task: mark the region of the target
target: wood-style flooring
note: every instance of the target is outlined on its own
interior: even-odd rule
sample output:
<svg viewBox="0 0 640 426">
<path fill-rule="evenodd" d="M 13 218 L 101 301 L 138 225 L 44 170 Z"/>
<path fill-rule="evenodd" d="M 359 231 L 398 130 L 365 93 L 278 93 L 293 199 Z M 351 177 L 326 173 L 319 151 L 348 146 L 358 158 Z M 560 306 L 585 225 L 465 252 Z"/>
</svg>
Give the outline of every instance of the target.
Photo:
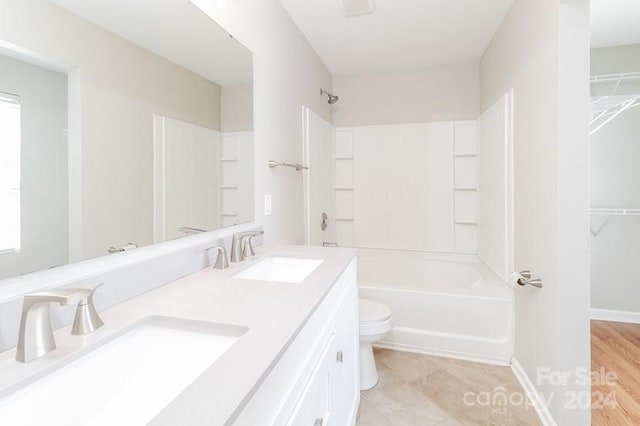
<svg viewBox="0 0 640 426">
<path fill-rule="evenodd" d="M 592 425 L 603 426 L 621 426 L 640 425 L 640 324 L 634 324 L 599 321 L 591 321 L 591 360 L 592 374 L 597 373 L 596 380 L 604 375 L 598 372 L 613 372 L 618 378 L 613 380 L 598 380 L 599 383 L 592 383 Z"/>
</svg>

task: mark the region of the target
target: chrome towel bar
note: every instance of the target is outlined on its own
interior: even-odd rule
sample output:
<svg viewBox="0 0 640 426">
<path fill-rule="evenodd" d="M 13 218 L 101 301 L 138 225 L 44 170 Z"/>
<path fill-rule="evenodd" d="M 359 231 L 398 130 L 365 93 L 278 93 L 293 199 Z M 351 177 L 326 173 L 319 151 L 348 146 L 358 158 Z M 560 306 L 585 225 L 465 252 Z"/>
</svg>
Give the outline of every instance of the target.
<svg viewBox="0 0 640 426">
<path fill-rule="evenodd" d="M 304 170 L 308 170 L 308 167 L 300 164 L 293 164 L 284 162 L 280 162 L 272 160 L 269 160 L 268 164 L 269 168 L 273 168 L 281 166 L 294 168 L 298 171 Z"/>
</svg>

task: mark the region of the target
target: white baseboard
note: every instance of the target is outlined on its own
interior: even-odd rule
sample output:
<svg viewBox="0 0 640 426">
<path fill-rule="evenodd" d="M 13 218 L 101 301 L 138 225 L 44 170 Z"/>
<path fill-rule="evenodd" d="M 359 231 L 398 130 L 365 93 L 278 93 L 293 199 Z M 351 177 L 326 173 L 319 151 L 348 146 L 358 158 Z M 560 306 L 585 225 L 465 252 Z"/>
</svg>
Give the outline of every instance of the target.
<svg viewBox="0 0 640 426">
<path fill-rule="evenodd" d="M 640 312 L 624 311 L 613 310 L 605 309 L 598 309 L 592 308 L 590 318 L 593 320 L 599 320 L 616 322 L 633 323 L 640 324 Z"/>
<path fill-rule="evenodd" d="M 523 388 L 532 405 L 541 421 L 544 426 L 557 426 L 557 424 L 553 418 L 543 398 L 517 359 L 514 357 L 511 363 L 511 368 L 514 374 Z"/>
<path fill-rule="evenodd" d="M 509 366 L 510 362 L 506 360 L 467 354 L 433 349 L 429 348 L 408 345 L 388 342 L 376 342 L 373 346 L 378 348 L 394 350 L 405 352 L 417 353 L 447 358 L 459 359 L 460 360 L 488 364 L 504 366 Z"/>
</svg>

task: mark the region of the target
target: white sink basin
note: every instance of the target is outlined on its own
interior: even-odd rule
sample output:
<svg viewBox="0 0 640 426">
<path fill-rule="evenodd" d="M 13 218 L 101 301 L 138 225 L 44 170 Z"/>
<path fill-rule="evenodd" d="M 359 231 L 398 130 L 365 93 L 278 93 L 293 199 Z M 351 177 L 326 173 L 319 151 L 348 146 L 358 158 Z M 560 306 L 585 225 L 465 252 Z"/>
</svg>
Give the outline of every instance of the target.
<svg viewBox="0 0 640 426">
<path fill-rule="evenodd" d="M 291 283 L 299 283 L 305 280 L 324 260 L 292 257 L 274 256 L 270 256 L 243 270 L 234 275 L 233 278 L 267 281 L 273 281 Z"/>
<path fill-rule="evenodd" d="M 224 353 L 248 330 L 244 327 L 161 317 L 149 317 L 103 343 L 88 348 L 72 360 L 49 369 L 4 391 L 0 396 L 0 423 L 8 425 L 139 425 L 146 424 Z"/>
</svg>

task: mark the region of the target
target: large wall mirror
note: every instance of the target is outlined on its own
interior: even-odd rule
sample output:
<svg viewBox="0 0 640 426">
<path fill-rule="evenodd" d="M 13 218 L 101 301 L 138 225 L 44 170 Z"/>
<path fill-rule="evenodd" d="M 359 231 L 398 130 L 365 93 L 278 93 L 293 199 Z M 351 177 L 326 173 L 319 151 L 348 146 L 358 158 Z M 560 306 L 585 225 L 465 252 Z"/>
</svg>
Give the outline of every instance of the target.
<svg viewBox="0 0 640 426">
<path fill-rule="evenodd" d="M 67 264 L 253 220 L 253 125 L 252 54 L 188 0 L 109 0 L 9 0 L 0 34 L 0 279 Z"/>
</svg>

